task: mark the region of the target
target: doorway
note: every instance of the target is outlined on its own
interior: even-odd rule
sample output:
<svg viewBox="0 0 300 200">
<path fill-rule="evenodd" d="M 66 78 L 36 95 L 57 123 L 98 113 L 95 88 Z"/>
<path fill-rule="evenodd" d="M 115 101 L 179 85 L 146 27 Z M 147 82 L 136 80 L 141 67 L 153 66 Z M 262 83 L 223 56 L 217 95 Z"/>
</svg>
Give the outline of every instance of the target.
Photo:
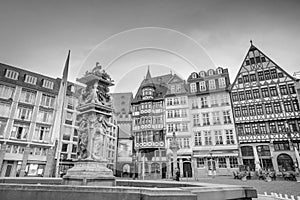
<svg viewBox="0 0 300 200">
<path fill-rule="evenodd" d="M 189 161 L 185 161 L 183 164 L 183 177 L 192 177 L 192 171 L 191 162 Z"/>
</svg>

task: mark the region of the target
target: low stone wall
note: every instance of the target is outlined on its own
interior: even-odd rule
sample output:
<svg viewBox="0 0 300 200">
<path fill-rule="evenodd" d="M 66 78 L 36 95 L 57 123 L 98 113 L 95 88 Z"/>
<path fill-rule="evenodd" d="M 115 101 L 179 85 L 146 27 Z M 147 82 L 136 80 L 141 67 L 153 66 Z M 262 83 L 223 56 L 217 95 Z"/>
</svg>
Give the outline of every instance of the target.
<svg viewBox="0 0 300 200">
<path fill-rule="evenodd" d="M 256 190 L 251 187 L 214 184 L 165 181 L 151 181 L 129 180 L 116 180 L 116 187 L 106 186 L 81 186 L 59 185 L 61 183 L 61 179 L 57 179 L 41 181 L 40 179 L 35 179 L 29 180 L 17 178 L 13 179 L 0 179 L 0 200 L 15 200 L 19 199 L 26 200 L 33 200 L 37 199 L 48 200 L 73 200 L 77 199 L 94 200 L 110 199 L 115 200 L 131 199 L 132 200 L 180 200 L 233 200 L 249 200 L 258 196 Z M 47 181 L 53 185 L 44 185 Z M 20 182 L 26 182 L 26 184 L 20 184 Z M 37 182 L 34 184 L 34 180 Z"/>
</svg>

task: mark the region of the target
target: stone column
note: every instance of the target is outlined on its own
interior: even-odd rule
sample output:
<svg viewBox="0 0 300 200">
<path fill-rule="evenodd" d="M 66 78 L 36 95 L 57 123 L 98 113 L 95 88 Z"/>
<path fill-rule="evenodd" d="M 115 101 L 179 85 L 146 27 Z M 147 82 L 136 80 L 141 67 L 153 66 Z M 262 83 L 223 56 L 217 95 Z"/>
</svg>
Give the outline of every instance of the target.
<svg viewBox="0 0 300 200">
<path fill-rule="evenodd" d="M 174 131 L 173 133 L 173 137 L 170 144 L 170 149 L 172 150 L 173 154 L 173 175 L 174 177 L 177 169 L 177 152 L 179 149 L 179 145 L 177 139 L 176 141 L 176 136 Z"/>
<path fill-rule="evenodd" d="M 27 163 L 31 148 L 30 149 L 30 145 L 27 145 L 24 152 L 23 157 L 21 168 L 20 173 L 20 177 L 24 177 L 25 176 L 25 172 Z"/>
<path fill-rule="evenodd" d="M 6 145 L 4 142 L 2 145 L 1 143 L 0 156 L 0 169 L 1 171 L 1 167 L 4 161 L 4 159 L 6 151 Z M 0 170 L 0 175 L 2 173 Z"/>
<path fill-rule="evenodd" d="M 181 157 L 179 160 L 180 176 L 180 177 L 184 177 L 183 165 L 183 161 Z"/>
</svg>

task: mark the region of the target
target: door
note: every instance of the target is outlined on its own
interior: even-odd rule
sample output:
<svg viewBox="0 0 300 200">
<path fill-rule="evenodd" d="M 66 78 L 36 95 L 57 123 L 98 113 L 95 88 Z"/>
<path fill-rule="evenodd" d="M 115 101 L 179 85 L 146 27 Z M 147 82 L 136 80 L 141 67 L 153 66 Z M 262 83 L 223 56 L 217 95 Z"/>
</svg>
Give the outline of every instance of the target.
<svg viewBox="0 0 300 200">
<path fill-rule="evenodd" d="M 189 162 L 184 162 L 183 165 L 183 177 L 192 177 L 192 170 L 191 163 Z"/>
<path fill-rule="evenodd" d="M 9 177 L 11 173 L 12 167 L 12 165 L 10 164 L 8 164 L 6 169 L 5 176 L 5 177 Z"/>
</svg>

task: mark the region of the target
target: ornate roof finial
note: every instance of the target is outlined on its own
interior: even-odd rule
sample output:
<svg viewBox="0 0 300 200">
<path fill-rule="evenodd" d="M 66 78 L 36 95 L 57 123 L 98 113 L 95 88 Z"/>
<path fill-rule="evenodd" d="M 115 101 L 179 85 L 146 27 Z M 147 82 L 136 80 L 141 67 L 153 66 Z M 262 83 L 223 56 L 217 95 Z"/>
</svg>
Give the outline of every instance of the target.
<svg viewBox="0 0 300 200">
<path fill-rule="evenodd" d="M 251 47 L 253 45 L 252 42 L 252 40 L 250 40 Z"/>
</svg>

